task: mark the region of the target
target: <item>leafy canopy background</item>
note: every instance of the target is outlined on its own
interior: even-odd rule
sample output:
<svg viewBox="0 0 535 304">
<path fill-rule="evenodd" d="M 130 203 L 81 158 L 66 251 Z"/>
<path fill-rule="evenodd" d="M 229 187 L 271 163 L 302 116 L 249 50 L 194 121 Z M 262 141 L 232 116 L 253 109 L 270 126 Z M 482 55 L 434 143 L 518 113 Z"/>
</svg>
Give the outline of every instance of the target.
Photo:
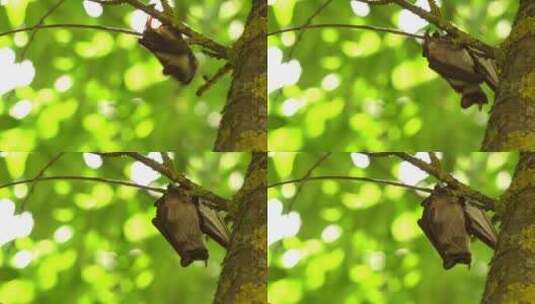
<svg viewBox="0 0 535 304">
<path fill-rule="evenodd" d="M 298 32 L 290 32 L 269 36 L 268 41 L 269 48 L 279 48 L 284 54 L 283 64 L 293 59 L 299 62 L 302 72 L 297 83 L 273 92 L 269 95 L 269 147 L 271 151 L 402 151 L 416 147 L 420 150 L 448 151 L 453 153 L 479 150 L 491 106 L 487 104 L 481 112 L 475 107 L 463 111 L 460 106 L 460 97 L 434 72 L 428 68 L 419 43 L 412 38 L 370 31 L 335 28 L 306 30 L 301 40 L 295 45 Z M 442 1 L 443 15 L 468 32 L 491 44 L 498 44 L 508 35 L 518 1 L 505 0 Z M 352 5 L 356 6 L 357 1 L 345 0 L 332 2 L 313 20 L 313 24 L 329 23 L 360 24 L 402 29 L 412 26 L 406 16 L 411 16 L 410 12 L 402 10 L 394 4 L 372 7 L 367 15 L 362 3 L 353 12 Z M 316 1 L 279 0 L 270 6 L 268 32 L 303 24 L 326 0 Z M 295 47 L 294 54 L 289 59 L 289 51 Z M 487 89 L 489 99 L 494 100 L 493 95 Z M 422 21 L 412 14 L 415 18 L 412 22 Z M 418 0 L 419 5 L 427 1 Z"/>
<path fill-rule="evenodd" d="M 181 303 L 192 304 L 212 302 L 217 285 L 225 250 L 212 241 L 207 241 L 210 257 L 207 268 L 201 263 L 195 263 L 186 269 L 180 266 L 179 257 L 151 223 L 156 211 L 152 204 L 161 194 L 154 196 L 136 188 L 101 183 L 59 180 L 36 183 L 35 189 L 26 204 L 25 210 L 33 215 L 34 225 L 29 236 L 4 244 L 0 251 L 0 303 L 156 303 Z M 191 154 L 179 153 L 175 158 L 177 169 L 196 182 L 224 197 L 229 197 L 240 187 L 249 159 L 248 155 L 240 153 L 200 153 Z M 135 178 L 133 167 L 140 166 L 128 158 L 107 158 L 99 169 L 94 169 L 87 166 L 81 153 L 67 153 L 46 171 L 46 175 L 73 175 L 94 176 L 125 180 Z M 53 156 L 45 153 L 9 153 L 0 155 L 0 184 L 15 180 L 33 178 Z M 0 217 L 9 215 L 5 211 L 14 202 L 19 213 L 22 202 L 28 194 L 29 184 L 22 184 L 17 186 L 0 189 Z M 21 268 L 21 257 L 30 253 L 33 258 L 29 264 Z M 168 179 L 157 178 L 152 185 L 165 188 Z M 7 223 L 2 220 L 0 224 L 0 234 L 4 234 L 14 227 L 2 227 Z M 69 239 L 67 230 L 73 234 Z"/>
<path fill-rule="evenodd" d="M 492 252 L 487 246 L 478 241 L 472 243 L 472 267 L 457 266 L 448 271 L 443 270 L 442 261 L 417 224 L 422 212 L 420 204 L 424 197 L 407 189 L 370 183 L 334 180 L 305 182 L 299 195 L 295 198 L 297 183 L 268 188 L 269 228 L 271 242 L 268 255 L 269 277 L 268 297 L 270 302 L 279 304 L 302 303 L 433 303 L 439 304 L 480 302 Z M 514 153 L 482 153 L 460 154 L 446 153 L 442 160 L 443 166 L 462 181 L 492 197 L 498 197 L 508 185 L 517 157 Z M 399 181 L 422 174 L 422 172 L 396 158 L 378 158 L 371 161 L 367 168 L 362 158 L 348 153 L 334 153 L 313 171 L 312 176 L 334 175 L 371 177 Z M 275 153 L 269 160 L 269 184 L 302 177 L 322 154 L 311 153 Z M 274 231 L 296 231 L 296 233 L 273 243 Z M 434 178 L 425 177 L 417 186 L 434 187 Z M 289 206 L 293 203 L 294 209 L 289 213 Z"/>
<path fill-rule="evenodd" d="M 228 75 L 201 97 L 195 96 L 195 92 L 204 82 L 202 75 L 211 75 L 224 63 L 201 54 L 198 48 L 193 49 L 201 64 L 194 81 L 187 87 L 182 86 L 172 79 L 163 77 L 158 60 L 137 43 L 135 36 L 92 30 L 70 29 L 43 29 L 38 32 L 26 56 L 32 62 L 35 69 L 35 77 L 29 86 L 19 87 L 0 96 L 0 149 L 14 151 L 46 151 L 52 149 L 63 151 L 89 151 L 118 150 L 141 151 L 188 149 L 192 151 L 208 151 L 212 148 L 230 80 Z M 194 1 L 176 1 L 176 11 L 181 21 L 221 43 L 228 45 L 238 37 L 243 27 L 249 4 L 242 0 L 216 1 L 212 0 Z M 96 24 L 131 29 L 132 20 L 141 16 L 129 5 L 107 6 L 99 17 L 91 17 L 84 8 L 86 1 L 65 1 L 44 23 L 65 23 Z M 0 32 L 15 28 L 34 25 L 57 0 L 22 0 L 3 2 L 0 6 Z M 19 55 L 31 32 L 22 32 L 17 34 L 0 37 L 0 48 L 4 55 L 13 51 Z M 31 112 L 21 120 L 9 115 L 12 108 L 23 99 L 31 102 Z"/>
</svg>

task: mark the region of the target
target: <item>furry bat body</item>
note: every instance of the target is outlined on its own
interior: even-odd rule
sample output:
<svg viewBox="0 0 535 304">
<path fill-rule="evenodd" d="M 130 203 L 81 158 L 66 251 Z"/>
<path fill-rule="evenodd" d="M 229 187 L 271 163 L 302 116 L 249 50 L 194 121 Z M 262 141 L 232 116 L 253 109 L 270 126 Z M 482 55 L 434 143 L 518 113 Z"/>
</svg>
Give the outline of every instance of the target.
<svg viewBox="0 0 535 304">
<path fill-rule="evenodd" d="M 487 98 L 480 86 L 483 82 L 487 83 L 494 92 L 498 84 L 498 77 L 496 65 L 494 60 L 487 58 L 479 51 L 470 47 L 464 47 L 456 44 L 447 36 L 440 37 L 436 32 L 433 36 L 426 34 L 423 45 L 423 55 L 428 59 L 429 67 L 435 71 L 445 79 L 455 91 L 462 95 L 461 104 L 462 108 L 467 108 L 475 104 L 481 106 L 487 103 Z"/>
<path fill-rule="evenodd" d="M 202 260 L 206 261 L 208 258 L 208 252 L 203 241 L 202 232 L 200 228 L 200 220 L 197 209 L 189 195 L 173 186 L 169 185 L 166 193 L 154 204 L 157 208 L 156 217 L 151 221 L 172 246 L 181 258 L 181 266 L 186 267 L 196 260 Z"/>
<path fill-rule="evenodd" d="M 198 63 L 189 46 L 183 38 L 181 33 L 177 32 L 168 26 L 162 25 L 155 29 L 151 27 L 151 18 L 147 22 L 146 27 L 139 42 L 141 44 L 156 56 L 162 65 L 164 75 L 170 75 L 179 81 L 184 84 L 189 84 L 194 77 L 197 69 Z"/>
<path fill-rule="evenodd" d="M 495 248 L 497 240 L 497 232 L 483 211 L 467 202 L 462 198 L 452 193 L 449 188 L 437 186 L 431 195 L 422 202 L 424 209 L 422 218 L 417 222 L 440 255 L 443 260 L 443 265 L 444 269 L 449 269 L 458 263 L 470 265 L 471 261 L 470 242 L 470 236 L 472 235 L 476 237 L 492 248 Z"/>
<path fill-rule="evenodd" d="M 219 217 L 216 212 L 207 206 L 199 199 L 194 197 L 186 190 L 171 184 L 167 188 L 166 193 L 154 204 L 157 208 L 156 216 L 152 221 L 155 226 L 171 245 L 181 258 L 181 266 L 186 267 L 196 260 L 203 260 L 206 262 L 209 256 L 203 240 L 203 233 L 209 236 L 225 248 L 228 248 L 229 240 L 229 233 L 227 227 Z"/>
<path fill-rule="evenodd" d="M 448 192 L 440 188 L 434 191 L 422 204 L 424 208 L 422 219 L 417 222 L 440 255 L 443 261 L 443 268 L 449 269 L 458 263 L 471 264 L 470 242 L 470 238 L 466 228 L 466 222 L 463 209 L 456 197 L 451 196 Z"/>
</svg>

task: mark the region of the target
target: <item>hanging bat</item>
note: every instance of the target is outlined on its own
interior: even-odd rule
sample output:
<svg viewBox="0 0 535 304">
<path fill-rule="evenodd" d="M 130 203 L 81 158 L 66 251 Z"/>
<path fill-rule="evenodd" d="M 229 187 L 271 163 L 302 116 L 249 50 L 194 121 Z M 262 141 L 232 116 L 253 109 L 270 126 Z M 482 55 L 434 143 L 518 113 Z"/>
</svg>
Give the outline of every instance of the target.
<svg viewBox="0 0 535 304">
<path fill-rule="evenodd" d="M 498 84 L 498 79 L 497 68 L 494 60 L 488 58 L 480 51 L 471 47 L 465 47 L 455 44 L 449 36 L 441 36 L 437 33 L 430 35 L 426 33 L 423 44 L 423 55 L 428 59 L 429 67 L 435 71 L 445 79 L 455 91 L 462 95 L 461 104 L 461 108 L 467 108 L 475 104 L 481 106 L 487 103 L 487 98 L 480 86 L 483 82 L 487 83 L 494 92 Z"/>
<path fill-rule="evenodd" d="M 227 250 L 230 242 L 230 233 L 226 225 L 219 216 L 216 211 L 206 205 L 201 198 L 197 198 L 197 206 L 199 213 L 201 226 L 200 227 L 202 232 L 206 234 L 220 245 Z"/>
<path fill-rule="evenodd" d="M 196 260 L 204 260 L 206 264 L 208 257 L 208 253 L 203 240 L 201 228 L 201 221 L 197 207 L 193 201 L 191 196 L 185 191 L 174 185 L 169 184 L 166 192 L 161 198 L 156 201 L 155 205 L 157 208 L 156 217 L 151 221 L 171 245 L 181 258 L 181 266 L 186 267 Z"/>
<path fill-rule="evenodd" d="M 497 231 L 488 218 L 482 210 L 474 206 L 468 202 L 463 203 L 466 218 L 468 223 L 467 227 L 470 234 L 473 235 L 483 242 L 491 248 L 495 249 L 497 242 Z"/>
<path fill-rule="evenodd" d="M 443 266 L 446 270 L 451 268 L 458 263 L 470 265 L 471 261 L 470 242 L 470 237 L 467 231 L 467 223 L 464 210 L 458 197 L 454 196 L 444 187 L 437 186 L 431 195 L 422 202 L 424 208 L 422 218 L 417 222 L 440 255 L 443 261 Z"/>
<path fill-rule="evenodd" d="M 151 25 L 152 18 L 149 18 L 146 25 L 139 42 L 141 44 L 156 56 L 162 65 L 164 75 L 170 75 L 183 84 L 189 84 L 194 77 L 197 69 L 198 63 L 192 51 L 180 33 L 168 26 L 162 25 L 155 29 Z"/>
</svg>

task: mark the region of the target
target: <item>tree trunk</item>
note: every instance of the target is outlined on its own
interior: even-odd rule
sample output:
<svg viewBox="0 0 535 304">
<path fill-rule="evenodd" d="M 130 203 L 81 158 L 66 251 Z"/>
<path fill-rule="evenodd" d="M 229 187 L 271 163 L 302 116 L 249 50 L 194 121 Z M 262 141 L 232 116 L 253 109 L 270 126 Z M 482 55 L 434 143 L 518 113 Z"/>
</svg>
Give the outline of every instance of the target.
<svg viewBox="0 0 535 304">
<path fill-rule="evenodd" d="M 233 67 L 233 79 L 225 107 L 215 146 L 215 151 L 267 151 L 267 136 L 266 132 L 267 124 L 267 42 L 266 37 L 267 27 L 267 5 L 266 0 L 252 0 L 252 7 L 243 34 L 238 41 L 234 44 L 230 53 L 230 61 Z"/>
<path fill-rule="evenodd" d="M 519 9 L 511 32 L 499 51 L 498 58 L 500 72 L 500 82 L 482 148 L 485 151 L 514 151 L 521 150 L 526 151 L 535 149 L 535 51 L 535 4 L 534 0 L 520 0 Z"/>
<path fill-rule="evenodd" d="M 502 225 L 496 250 L 488 277 L 482 304 L 507 304 L 511 303 L 522 304 L 534 303 L 535 299 L 535 153 L 522 153 L 511 185 L 502 198 L 498 212 L 502 220 Z"/>
<path fill-rule="evenodd" d="M 267 166 L 267 153 L 254 153 L 248 170 L 244 185 L 232 200 L 236 210 L 230 210 L 234 219 L 234 223 L 230 246 L 227 254 L 215 297 L 214 304 L 239 304 L 243 303 L 252 304 L 262 304 L 267 303 L 267 210 L 266 206 L 267 198 L 266 186 Z"/>
</svg>

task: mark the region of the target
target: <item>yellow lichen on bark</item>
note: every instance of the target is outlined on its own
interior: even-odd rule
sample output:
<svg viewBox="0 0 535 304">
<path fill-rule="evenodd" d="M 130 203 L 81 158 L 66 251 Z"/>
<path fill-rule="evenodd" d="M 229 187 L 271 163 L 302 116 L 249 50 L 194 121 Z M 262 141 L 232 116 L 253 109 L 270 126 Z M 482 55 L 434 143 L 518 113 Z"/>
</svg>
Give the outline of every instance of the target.
<svg viewBox="0 0 535 304">
<path fill-rule="evenodd" d="M 508 134 L 505 142 L 502 146 L 501 151 L 514 151 L 523 150 L 521 151 L 535 150 L 535 133 L 531 132 L 515 131 Z"/>
<path fill-rule="evenodd" d="M 521 84 L 520 92 L 521 96 L 531 101 L 535 101 L 535 72 L 531 72 L 522 77 Z"/>
<path fill-rule="evenodd" d="M 508 190 L 508 192 L 512 192 L 513 193 L 526 188 L 531 185 L 535 184 L 535 169 L 524 169 L 516 174 L 513 181 Z"/>
<path fill-rule="evenodd" d="M 256 229 L 254 238 L 253 239 L 254 244 L 253 245 L 255 249 L 259 251 L 266 252 L 267 250 L 267 225 L 264 225 Z"/>
<path fill-rule="evenodd" d="M 503 304 L 528 304 L 533 303 L 533 299 L 535 299 L 535 285 L 531 285 L 519 283 L 514 283 L 510 285 L 509 284 L 507 292 L 504 298 Z"/>
<path fill-rule="evenodd" d="M 530 225 L 532 226 L 526 227 L 524 228 L 521 233 L 520 244 L 521 248 L 531 253 L 535 253 L 535 225 Z"/>
<path fill-rule="evenodd" d="M 264 287 L 261 285 L 251 283 L 247 283 L 242 285 L 237 292 L 234 303 L 239 304 L 255 304 L 266 303 L 267 301 L 266 297 L 266 293 L 262 293 L 258 292 L 258 289 Z"/>
<path fill-rule="evenodd" d="M 239 140 L 237 144 L 238 147 L 249 147 L 253 151 L 266 151 L 267 147 L 266 142 L 267 144 L 267 136 L 265 132 L 257 132 L 250 130 L 240 134 Z"/>
<path fill-rule="evenodd" d="M 267 88 L 267 73 L 263 73 L 256 77 L 255 76 L 254 83 L 254 90 L 253 90 L 256 97 L 259 98 L 266 100 Z"/>
</svg>

